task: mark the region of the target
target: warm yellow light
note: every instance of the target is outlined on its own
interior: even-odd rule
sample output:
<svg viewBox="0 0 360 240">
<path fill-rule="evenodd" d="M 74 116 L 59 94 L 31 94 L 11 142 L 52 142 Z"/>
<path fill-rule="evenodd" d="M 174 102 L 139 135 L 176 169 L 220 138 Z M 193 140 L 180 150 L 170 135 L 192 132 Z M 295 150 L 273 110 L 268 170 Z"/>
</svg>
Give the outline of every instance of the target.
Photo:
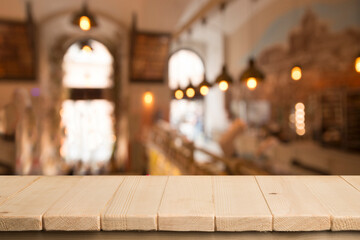
<svg viewBox="0 0 360 240">
<path fill-rule="evenodd" d="M 183 98 L 184 94 L 182 90 L 179 89 L 175 91 L 175 98 L 179 100 Z"/>
<path fill-rule="evenodd" d="M 229 86 L 227 82 L 228 81 L 223 80 L 219 82 L 219 89 L 222 91 L 227 91 L 227 90 Z"/>
<path fill-rule="evenodd" d="M 208 86 L 201 86 L 200 88 L 200 92 L 202 96 L 206 96 L 208 94 L 209 90 Z"/>
<path fill-rule="evenodd" d="M 304 115 L 299 115 L 297 116 L 296 117 L 296 123 L 302 123 L 306 120 L 305 119 Z"/>
<path fill-rule="evenodd" d="M 143 99 L 145 104 L 149 105 L 152 104 L 153 100 L 153 94 L 150 92 L 146 92 L 144 95 Z"/>
<path fill-rule="evenodd" d="M 82 51 L 87 52 L 85 53 L 89 53 L 92 52 L 92 48 L 88 45 L 84 45 L 82 48 Z"/>
<path fill-rule="evenodd" d="M 305 129 L 296 129 L 296 133 L 300 136 L 302 136 L 306 133 Z"/>
<path fill-rule="evenodd" d="M 296 128 L 302 130 L 300 129 L 305 129 L 305 123 L 303 122 L 300 122 L 296 123 Z"/>
<path fill-rule="evenodd" d="M 251 90 L 255 89 L 257 85 L 257 82 L 255 78 L 252 77 L 248 79 L 247 82 L 247 87 Z"/>
<path fill-rule="evenodd" d="M 192 98 L 195 96 L 195 90 L 192 88 L 188 88 L 186 91 L 186 93 L 187 97 Z"/>
<path fill-rule="evenodd" d="M 305 108 L 304 104 L 302 102 L 298 102 L 295 106 L 295 109 L 298 110 L 304 110 Z"/>
<path fill-rule="evenodd" d="M 296 66 L 292 68 L 291 73 L 291 78 L 296 81 L 301 79 L 302 76 L 302 72 L 300 67 Z"/>
<path fill-rule="evenodd" d="M 84 31 L 86 31 L 90 30 L 91 26 L 90 20 L 87 16 L 84 16 L 80 17 L 79 23 L 79 27 Z"/>
<path fill-rule="evenodd" d="M 356 72 L 360 73 L 360 56 L 356 58 L 355 63 L 355 68 Z"/>
</svg>

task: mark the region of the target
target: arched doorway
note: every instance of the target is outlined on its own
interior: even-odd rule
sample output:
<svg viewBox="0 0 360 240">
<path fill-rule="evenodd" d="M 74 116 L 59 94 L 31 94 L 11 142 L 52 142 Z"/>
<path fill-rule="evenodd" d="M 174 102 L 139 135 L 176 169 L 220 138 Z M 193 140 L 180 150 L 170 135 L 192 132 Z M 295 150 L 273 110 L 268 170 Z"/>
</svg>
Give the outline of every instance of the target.
<svg viewBox="0 0 360 240">
<path fill-rule="evenodd" d="M 64 75 L 62 83 L 66 93 L 66 95 L 62 103 L 61 116 L 61 128 L 63 133 L 60 153 L 68 165 L 78 165 L 77 173 L 82 173 L 88 171 L 92 173 L 99 173 L 100 169 L 108 163 L 112 156 L 116 137 L 114 131 L 114 104 L 112 100 L 113 74 L 113 64 L 114 60 L 111 54 L 104 44 L 92 39 L 86 39 L 72 44 L 67 50 L 64 56 L 62 67 L 63 67 Z"/>
<path fill-rule="evenodd" d="M 195 86 L 199 85 L 203 79 L 205 71 L 204 63 L 199 55 L 193 51 L 188 49 L 180 49 L 171 55 L 168 63 L 169 87 L 174 90 L 179 87 L 184 90 L 190 83 Z M 192 100 L 183 99 L 179 100 L 172 100 L 170 106 L 170 121 L 171 125 L 177 128 L 182 134 L 186 135 L 188 139 L 195 141 L 197 138 L 202 136 L 204 132 L 204 104 L 202 99 Z"/>
</svg>

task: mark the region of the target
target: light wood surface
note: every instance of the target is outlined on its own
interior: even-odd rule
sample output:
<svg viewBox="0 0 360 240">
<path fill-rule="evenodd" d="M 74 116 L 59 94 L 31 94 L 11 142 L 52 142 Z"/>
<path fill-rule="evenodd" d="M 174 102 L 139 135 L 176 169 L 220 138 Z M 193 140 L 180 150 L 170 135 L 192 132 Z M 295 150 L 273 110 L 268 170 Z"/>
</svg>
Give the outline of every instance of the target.
<svg viewBox="0 0 360 240">
<path fill-rule="evenodd" d="M 325 176 L 321 177 L 309 176 L 304 177 L 299 177 L 309 188 L 311 191 L 329 211 L 331 215 L 332 221 L 331 230 L 335 231 L 354 230 L 360 230 L 360 192 L 341 178 L 336 176 Z"/>
<path fill-rule="evenodd" d="M 356 188 L 356 189 L 360 191 L 360 177 L 358 176 L 343 176 L 341 177 L 351 185 Z"/>
<path fill-rule="evenodd" d="M 152 230 L 157 230 L 157 214 L 168 177 L 164 176 L 156 176 L 152 177 L 142 176 L 138 176 L 134 177 L 127 177 L 122 184 L 106 210 L 102 215 L 102 230 L 143 230 L 147 231 Z"/>
<path fill-rule="evenodd" d="M 123 177 L 103 176 L 87 176 L 84 177 L 49 209 L 45 214 L 43 218 L 44 222 L 44 230 L 51 230 L 76 231 L 100 231 L 100 214 L 105 208 L 107 203 L 109 202 L 123 180 Z"/>
<path fill-rule="evenodd" d="M 10 197 L 19 192 L 39 178 L 38 176 L 21 176 L 23 177 L 15 176 L 0 176 L 0 204 L 2 203 Z"/>
<path fill-rule="evenodd" d="M 212 178 L 208 176 L 190 176 L 184 177 L 170 176 L 168 180 L 160 207 L 158 213 L 159 230 L 174 231 L 215 231 L 214 216 L 214 206 L 212 188 Z"/>
<path fill-rule="evenodd" d="M 118 231 L 82 232 L 76 232 L 43 231 L 39 232 L 0 232 L 0 239 L 9 240 L 20 240 L 24 239 L 29 240 L 62 240 L 66 239 L 73 240 L 82 240 L 86 239 L 93 240 L 153 240 L 359 240 L 360 236 L 360 232 L 333 232 L 329 231 L 313 232 L 156 232 L 132 231 L 122 232 Z"/>
<path fill-rule="evenodd" d="M 62 177 L 41 177 L 41 178 L 17 194 L 0 205 L 0 231 L 19 231 L 42 230 L 42 218 L 45 211 L 57 201 L 67 191 L 79 180 L 79 177 L 64 178 Z"/>
<path fill-rule="evenodd" d="M 0 231 L 58 230 L 63 231 L 85 231 L 114 230 L 129 231 L 133 230 L 152 231 L 232 231 L 328 231 L 360 231 L 360 192 L 359 188 L 360 176 L 177 176 L 103 176 L 13 177 L 1 176 L 0 181 Z"/>
<path fill-rule="evenodd" d="M 272 231 L 272 216 L 254 177 L 252 176 L 219 176 L 213 178 L 214 186 L 214 197 L 216 217 L 216 231 Z"/>
<path fill-rule="evenodd" d="M 330 214 L 322 205 L 311 192 L 304 183 L 298 180 L 296 176 L 257 176 L 256 178 L 267 202 L 274 217 L 273 222 L 273 230 L 278 231 L 309 231 L 330 230 Z"/>
</svg>

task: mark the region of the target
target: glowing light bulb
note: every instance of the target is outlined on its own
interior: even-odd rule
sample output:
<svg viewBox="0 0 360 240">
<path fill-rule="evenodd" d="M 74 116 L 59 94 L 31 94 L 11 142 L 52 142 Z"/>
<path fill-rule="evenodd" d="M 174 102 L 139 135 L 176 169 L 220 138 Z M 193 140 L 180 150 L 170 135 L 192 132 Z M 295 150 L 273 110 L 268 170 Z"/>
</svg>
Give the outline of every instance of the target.
<svg viewBox="0 0 360 240">
<path fill-rule="evenodd" d="M 87 53 L 91 53 L 92 52 L 92 48 L 88 45 L 84 45 L 82 48 L 82 52 L 83 51 Z"/>
<path fill-rule="evenodd" d="M 152 104 L 153 100 L 153 94 L 151 92 L 147 92 L 144 94 L 144 98 L 143 99 L 145 104 L 149 105 Z"/>
<path fill-rule="evenodd" d="M 219 89 L 222 91 L 227 91 L 227 90 L 229 86 L 230 85 L 226 82 L 228 81 L 223 80 L 219 82 Z"/>
<path fill-rule="evenodd" d="M 298 102 L 295 106 L 295 109 L 298 110 L 304 110 L 305 108 L 304 104 L 302 102 Z"/>
<path fill-rule="evenodd" d="M 303 136 L 304 135 L 306 131 L 305 130 L 305 105 L 301 102 L 299 102 L 295 104 L 295 124 L 296 132 L 299 136 Z"/>
<path fill-rule="evenodd" d="M 206 96 L 208 94 L 209 90 L 210 89 L 206 86 L 201 86 L 200 88 L 200 92 L 202 96 Z"/>
<path fill-rule="evenodd" d="M 184 94 L 182 90 L 179 89 L 175 91 L 175 98 L 179 100 L 183 98 L 184 96 Z"/>
<path fill-rule="evenodd" d="M 304 129 L 305 129 L 305 123 L 303 122 L 297 122 L 296 124 L 296 128 L 301 130 Z"/>
<path fill-rule="evenodd" d="M 257 86 L 257 82 L 255 78 L 252 77 L 248 79 L 247 82 L 247 86 L 250 90 L 254 90 Z"/>
<path fill-rule="evenodd" d="M 360 56 L 356 58 L 355 63 L 355 68 L 356 72 L 360 73 Z"/>
<path fill-rule="evenodd" d="M 301 79 L 302 75 L 302 72 L 300 67 L 298 66 L 296 66 L 292 68 L 291 73 L 291 78 L 296 81 Z"/>
<path fill-rule="evenodd" d="M 192 88 L 188 88 L 186 91 L 186 93 L 187 97 L 192 98 L 195 96 L 195 90 Z"/>
<path fill-rule="evenodd" d="M 84 16 L 80 17 L 79 23 L 79 27 L 84 31 L 86 31 L 90 30 L 91 26 L 90 20 L 87 16 Z"/>
<path fill-rule="evenodd" d="M 296 133 L 300 136 L 302 136 L 306 133 L 305 129 L 296 129 Z"/>
</svg>

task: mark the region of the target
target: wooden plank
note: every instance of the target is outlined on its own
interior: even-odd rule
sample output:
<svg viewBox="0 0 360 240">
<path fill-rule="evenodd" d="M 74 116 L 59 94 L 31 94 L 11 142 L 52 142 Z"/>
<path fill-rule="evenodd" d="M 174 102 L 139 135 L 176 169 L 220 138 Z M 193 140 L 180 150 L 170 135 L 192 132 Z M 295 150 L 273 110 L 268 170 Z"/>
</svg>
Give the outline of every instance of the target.
<svg viewBox="0 0 360 240">
<path fill-rule="evenodd" d="M 342 232 L 320 231 L 322 232 L 240 232 L 190 232 L 145 232 L 133 231 L 121 232 L 117 231 L 109 232 L 104 231 L 98 232 L 58 232 L 60 231 L 50 232 L 43 231 L 41 232 L 0 232 L 0 239 L 9 240 L 43 240 L 47 239 L 52 240 L 61 240 L 65 239 L 74 240 L 82 240 L 86 239 L 93 240 L 137 240 L 141 239 L 150 240 L 182 240 L 180 239 L 189 240 L 359 240 L 359 232 L 350 231 Z"/>
<path fill-rule="evenodd" d="M 8 199 L 28 186 L 39 178 L 39 176 L 0 176 L 0 205 Z"/>
<path fill-rule="evenodd" d="M 360 191 L 360 176 L 341 176 L 342 178 L 354 187 Z"/>
<path fill-rule="evenodd" d="M 49 232 L 44 231 L 40 232 L 0 232 L 0 239 L 9 240 L 58 240 L 68 239 L 71 240 L 82 240 L 86 239 L 93 240 L 137 240 L 141 239 L 148 240 L 182 240 L 180 239 L 189 240 L 359 240 L 359 232 L 350 231 L 340 232 L 323 231 L 317 232 L 236 232 L 160 232 L 145 232 L 133 231 L 121 232 L 117 231 L 109 232 L 104 231 L 96 232 L 63 232 L 55 231 Z"/>
<path fill-rule="evenodd" d="M 213 178 L 214 190 L 215 213 L 216 225 L 216 231 L 272 231 L 272 216 L 255 179 L 253 176 L 217 176 Z"/>
<path fill-rule="evenodd" d="M 331 215 L 332 222 L 331 226 L 331 230 L 335 231 L 352 230 L 360 230 L 360 192 L 341 178 L 337 176 L 305 176 L 303 177 L 297 177 L 300 179 L 306 184 L 311 191 L 321 202 L 329 211 Z"/>
<path fill-rule="evenodd" d="M 170 176 L 168 180 L 160 207 L 158 213 L 159 230 L 172 231 L 214 231 L 214 206 L 212 192 L 212 178 L 208 176 L 183 176 L 179 177 L 175 176 Z"/>
<path fill-rule="evenodd" d="M 168 177 L 164 176 L 136 176 L 131 177 L 126 177 L 126 178 L 114 196 L 114 197 L 104 213 L 103 212 L 101 220 L 102 226 L 102 230 L 143 230 L 147 231 L 152 230 L 157 230 L 157 213 L 162 197 Z"/>
<path fill-rule="evenodd" d="M 100 231 L 100 213 L 105 209 L 106 205 L 112 198 L 124 178 L 119 176 L 85 176 L 73 187 L 55 204 L 44 214 L 43 219 L 45 230 L 79 231 L 85 231 L 87 230 Z"/>
<path fill-rule="evenodd" d="M 67 191 L 79 180 L 79 177 L 41 177 L 41 178 L 5 202 L 0 207 L 0 231 L 19 231 L 42 230 L 42 217 L 46 210 L 51 206 Z"/>
<path fill-rule="evenodd" d="M 295 176 L 257 176 L 256 178 L 273 215 L 273 230 L 278 231 L 311 231 L 330 230 L 330 214 L 319 201 L 311 192 L 304 183 L 303 183 Z"/>
</svg>

